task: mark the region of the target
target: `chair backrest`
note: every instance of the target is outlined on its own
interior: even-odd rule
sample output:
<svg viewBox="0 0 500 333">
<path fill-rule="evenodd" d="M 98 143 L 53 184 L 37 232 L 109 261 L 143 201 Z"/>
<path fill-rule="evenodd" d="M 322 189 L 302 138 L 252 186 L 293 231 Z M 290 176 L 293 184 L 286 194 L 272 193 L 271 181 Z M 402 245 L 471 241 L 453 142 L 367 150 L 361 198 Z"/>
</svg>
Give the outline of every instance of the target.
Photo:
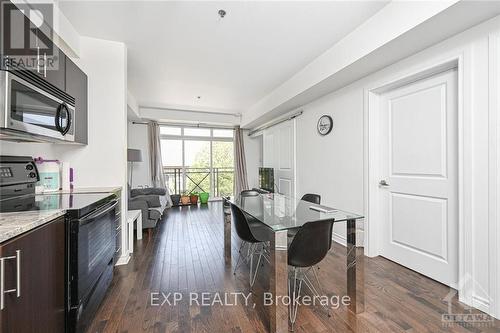
<svg viewBox="0 0 500 333">
<path fill-rule="evenodd" d="M 240 192 L 240 196 L 243 197 L 254 196 L 258 196 L 260 193 L 258 191 L 254 190 L 244 190 Z"/>
<path fill-rule="evenodd" d="M 313 194 L 309 193 L 308 194 L 304 194 L 301 200 L 307 201 L 316 204 L 321 204 L 321 196 L 317 194 Z"/>
<path fill-rule="evenodd" d="M 299 230 L 293 239 L 288 250 L 288 264 L 297 267 L 309 267 L 315 265 L 324 259 L 331 247 L 332 239 L 332 235 L 334 219 L 329 220 L 315 221 L 305 223 Z"/>
<path fill-rule="evenodd" d="M 231 203 L 231 209 L 234 223 L 236 232 L 239 238 L 245 241 L 253 243 L 259 242 L 254 236 L 251 231 L 248 221 L 245 215 L 241 209 L 235 205 Z"/>
</svg>

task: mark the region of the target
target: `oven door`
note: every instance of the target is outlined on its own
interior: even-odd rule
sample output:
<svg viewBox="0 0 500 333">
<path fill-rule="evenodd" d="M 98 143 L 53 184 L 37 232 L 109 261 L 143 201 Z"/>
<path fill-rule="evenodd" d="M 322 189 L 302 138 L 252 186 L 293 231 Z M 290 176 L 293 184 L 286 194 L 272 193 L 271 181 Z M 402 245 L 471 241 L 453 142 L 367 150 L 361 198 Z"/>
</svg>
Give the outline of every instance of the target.
<svg viewBox="0 0 500 333">
<path fill-rule="evenodd" d="M 66 141 L 74 141 L 74 116 L 75 110 L 73 106 L 67 104 L 58 98 L 38 87 L 9 72 L 4 71 L 0 71 L 0 77 L 5 95 L 2 105 L 5 116 L 3 118 L 5 122 L 4 127 L 10 129 L 20 131 L 34 135 L 39 135 Z"/>
<path fill-rule="evenodd" d="M 90 292 L 94 287 L 99 278 L 113 259 L 116 245 L 115 236 L 115 225 L 117 200 L 114 200 L 79 219 L 71 221 L 70 258 L 70 278 L 71 300 L 72 306 L 78 305 Z"/>
</svg>

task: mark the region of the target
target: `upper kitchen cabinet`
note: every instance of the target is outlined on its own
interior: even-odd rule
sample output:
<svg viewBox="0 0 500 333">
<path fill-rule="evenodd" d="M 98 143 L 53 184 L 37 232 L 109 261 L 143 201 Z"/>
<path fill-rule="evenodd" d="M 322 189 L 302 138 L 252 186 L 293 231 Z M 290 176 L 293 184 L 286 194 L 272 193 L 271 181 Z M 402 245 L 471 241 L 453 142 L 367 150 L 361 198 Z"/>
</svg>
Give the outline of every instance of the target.
<svg viewBox="0 0 500 333">
<path fill-rule="evenodd" d="M 49 83 L 53 86 L 63 91 L 65 90 L 65 55 L 53 42 L 52 37 L 52 28 L 47 24 L 43 24 L 39 27 L 34 26 L 30 21 L 27 14 L 31 9 L 25 5 L 21 4 L 14 4 L 9 1 L 1 0 L 1 22 L 2 42 L 0 54 L 4 57 L 1 62 L 2 69 L 8 70 L 16 73 L 22 77 L 29 76 L 43 84 Z"/>
<path fill-rule="evenodd" d="M 70 95 L 75 98 L 75 142 L 83 144 L 87 144 L 88 142 L 88 99 L 87 75 L 68 57 L 66 57 L 66 75 L 65 79 L 66 83 L 66 92 Z"/>
<path fill-rule="evenodd" d="M 49 83 L 58 88 L 64 91 L 66 90 L 66 56 L 63 51 L 59 49 L 56 45 L 52 45 L 52 50 L 48 51 L 48 54 L 44 52 L 41 56 L 42 59 L 40 65 L 42 69 L 39 74 Z"/>
</svg>

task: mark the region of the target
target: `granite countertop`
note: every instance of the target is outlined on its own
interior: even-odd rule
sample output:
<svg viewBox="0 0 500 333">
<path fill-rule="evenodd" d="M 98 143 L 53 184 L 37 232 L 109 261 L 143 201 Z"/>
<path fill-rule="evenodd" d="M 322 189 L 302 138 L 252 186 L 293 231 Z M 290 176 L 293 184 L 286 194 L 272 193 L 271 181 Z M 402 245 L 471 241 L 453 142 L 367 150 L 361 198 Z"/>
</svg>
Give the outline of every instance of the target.
<svg viewBox="0 0 500 333">
<path fill-rule="evenodd" d="M 53 220 L 65 214 L 65 210 L 47 210 L 43 211 L 30 211 L 22 212 L 0 213 L 0 243 L 15 237 L 19 235 Z"/>
</svg>

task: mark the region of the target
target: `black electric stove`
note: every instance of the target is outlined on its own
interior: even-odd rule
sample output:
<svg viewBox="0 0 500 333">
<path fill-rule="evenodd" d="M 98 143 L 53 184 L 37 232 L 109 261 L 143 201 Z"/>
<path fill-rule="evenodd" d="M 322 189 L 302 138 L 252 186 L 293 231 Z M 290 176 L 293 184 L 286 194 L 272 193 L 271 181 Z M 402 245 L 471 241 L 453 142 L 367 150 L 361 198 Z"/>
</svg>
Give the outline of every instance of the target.
<svg viewBox="0 0 500 333">
<path fill-rule="evenodd" d="M 108 202 L 115 197 L 114 194 L 108 193 L 45 193 L 43 194 L 35 194 L 19 196 L 0 200 L 0 212 L 19 212 L 26 211 L 49 210 L 66 210 L 69 218 L 79 218 L 91 212 L 96 208 Z"/>
<path fill-rule="evenodd" d="M 53 193 L 35 194 L 35 185 L 39 178 L 38 170 L 32 157 L 0 156 L 0 213 L 33 211 L 40 210 L 66 210 L 66 305 L 66 332 L 85 332 L 106 292 L 111 282 L 113 276 L 114 256 L 116 248 L 116 233 L 115 222 L 117 214 L 118 200 L 114 194 L 108 193 Z"/>
</svg>

